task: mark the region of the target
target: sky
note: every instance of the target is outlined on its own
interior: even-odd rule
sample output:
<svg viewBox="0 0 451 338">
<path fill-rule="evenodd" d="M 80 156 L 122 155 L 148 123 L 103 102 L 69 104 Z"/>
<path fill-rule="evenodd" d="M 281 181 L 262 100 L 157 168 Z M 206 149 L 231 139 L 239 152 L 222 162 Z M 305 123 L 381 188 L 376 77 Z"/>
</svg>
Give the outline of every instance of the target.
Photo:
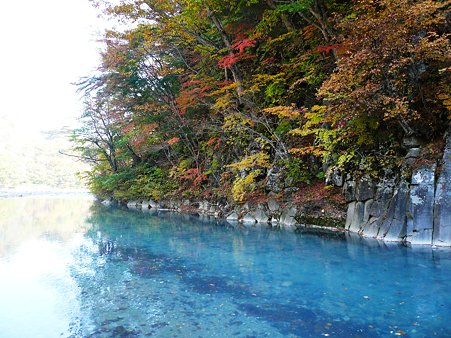
<svg viewBox="0 0 451 338">
<path fill-rule="evenodd" d="M 0 50 L 0 124 L 4 119 L 13 120 L 19 127 L 15 135 L 26 138 L 43 131 L 56 130 L 65 126 L 75 126 L 77 117 L 81 115 L 82 109 L 80 98 L 73 83 L 93 72 L 99 61 L 99 50 L 101 46 L 97 41 L 105 24 L 98 16 L 98 11 L 86 0 L 11 0 L 0 3 L 0 42 L 2 46 Z"/>
</svg>

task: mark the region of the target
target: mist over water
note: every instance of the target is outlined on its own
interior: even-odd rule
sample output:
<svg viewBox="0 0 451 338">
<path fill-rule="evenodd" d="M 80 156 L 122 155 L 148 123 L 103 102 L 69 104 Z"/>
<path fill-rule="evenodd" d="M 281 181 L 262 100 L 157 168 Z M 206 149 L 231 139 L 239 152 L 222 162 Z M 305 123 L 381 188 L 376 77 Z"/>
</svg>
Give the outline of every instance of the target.
<svg viewBox="0 0 451 338">
<path fill-rule="evenodd" d="M 445 337 L 451 334 L 447 320 L 451 317 L 450 273 L 451 269 L 451 250 L 426 247 L 410 248 L 325 232 L 291 232 L 262 227 L 251 228 L 169 213 L 152 214 L 105 208 L 84 197 L 36 197 L 0 199 L 0 332 L 7 337 L 139 337 L 149 335 L 164 337 L 385 337 L 397 335 L 412 337 Z"/>
</svg>

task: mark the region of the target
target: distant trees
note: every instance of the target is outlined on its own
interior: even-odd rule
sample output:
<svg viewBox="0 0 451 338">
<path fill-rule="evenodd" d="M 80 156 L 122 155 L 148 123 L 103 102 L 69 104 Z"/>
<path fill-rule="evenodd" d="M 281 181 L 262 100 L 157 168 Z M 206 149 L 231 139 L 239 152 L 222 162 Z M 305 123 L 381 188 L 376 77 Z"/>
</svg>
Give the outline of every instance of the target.
<svg viewBox="0 0 451 338">
<path fill-rule="evenodd" d="M 446 13 L 450 1 L 392 1 L 384 0 L 370 1 L 306 0 L 287 1 L 267 0 L 220 1 L 216 0 L 149 1 L 145 0 L 129 0 L 119 2 L 96 1 L 106 14 L 128 24 L 129 30 L 105 32 L 104 49 L 98 75 L 80 82 L 80 88 L 86 96 L 86 111 L 82 119 L 85 125 L 74 136 L 85 156 L 96 163 L 90 177 L 91 186 L 96 193 L 124 197 L 129 195 L 154 196 L 170 193 L 212 197 L 226 197 L 241 201 L 251 194 L 264 190 L 267 171 L 275 166 L 286 172 L 292 186 L 324 177 L 322 162 L 338 166 L 347 171 L 360 170 L 377 174 L 377 156 L 402 156 L 399 140 L 405 135 L 414 133 L 439 136 L 448 123 L 449 106 L 450 49 Z"/>
</svg>

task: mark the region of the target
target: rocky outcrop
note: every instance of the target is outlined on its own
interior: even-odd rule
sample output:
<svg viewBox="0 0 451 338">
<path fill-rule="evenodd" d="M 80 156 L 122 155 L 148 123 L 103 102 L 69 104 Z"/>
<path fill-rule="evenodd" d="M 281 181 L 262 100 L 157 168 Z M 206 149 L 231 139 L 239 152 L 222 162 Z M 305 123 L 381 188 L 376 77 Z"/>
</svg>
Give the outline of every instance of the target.
<svg viewBox="0 0 451 338">
<path fill-rule="evenodd" d="M 348 205 L 347 218 L 345 228 L 351 232 L 355 232 L 365 237 L 370 237 L 389 242 L 404 242 L 410 244 L 445 246 L 451 246 L 451 135 L 448 133 L 440 172 L 435 163 L 426 161 L 414 169 L 409 180 L 402 178 L 397 179 L 393 178 L 382 180 L 376 184 L 369 177 L 364 177 L 359 180 L 348 179 L 344 184 L 343 189 Z M 406 161 L 407 165 L 411 165 L 419 155 L 420 142 L 416 139 L 411 137 L 404 140 L 404 145 L 407 149 Z"/>
<path fill-rule="evenodd" d="M 446 245 L 451 246 L 451 135 L 448 135 L 444 153 L 443 161 L 440 175 L 437 181 L 435 192 L 434 201 L 433 224 L 434 224 L 433 239 L 433 244 L 439 246 Z"/>
<path fill-rule="evenodd" d="M 335 168 L 328 169 L 327 181 L 342 188 L 347 205 L 346 222 L 342 216 L 338 214 L 331 216 L 319 205 L 310 205 L 296 204 L 291 200 L 281 198 L 282 193 L 275 194 L 279 191 L 287 191 L 288 184 L 282 171 L 276 170 L 269 173 L 267 188 L 270 192 L 267 201 L 254 204 L 230 205 L 226 202 L 196 201 L 182 201 L 164 200 L 157 202 L 151 200 L 131 201 L 126 204 L 130 209 L 155 210 L 168 209 L 181 212 L 198 214 L 207 219 L 212 217 L 223 218 L 232 223 L 241 223 L 248 226 L 259 224 L 269 224 L 274 227 L 283 227 L 293 229 L 297 227 L 321 225 L 339 229 L 343 227 L 351 233 L 355 233 L 363 237 L 375 238 L 387 242 L 403 242 L 411 244 L 446 246 L 451 246 L 451 133 L 448 133 L 442 161 L 439 165 L 430 161 L 420 161 L 419 157 L 421 143 L 414 137 L 406 138 L 403 143 L 406 149 L 404 175 L 413 164 L 415 166 L 410 176 L 402 175 L 397 176 L 391 172 L 387 173 L 386 178 L 376 181 L 368 176 L 354 179 Z M 109 200 L 103 203 L 109 206 Z"/>
</svg>

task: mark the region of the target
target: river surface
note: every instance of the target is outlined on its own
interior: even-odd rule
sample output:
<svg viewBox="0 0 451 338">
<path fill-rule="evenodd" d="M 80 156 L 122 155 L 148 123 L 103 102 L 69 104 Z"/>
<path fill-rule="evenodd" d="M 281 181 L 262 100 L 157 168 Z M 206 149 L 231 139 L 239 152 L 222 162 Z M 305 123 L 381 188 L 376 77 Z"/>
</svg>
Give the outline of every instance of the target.
<svg viewBox="0 0 451 338">
<path fill-rule="evenodd" d="M 6 198 L 0 200 L 0 337 L 185 337 L 451 337 L 451 250 L 426 247 L 409 248 L 398 245 L 389 245 L 352 236 L 316 231 L 293 232 L 261 227 L 245 227 L 168 213 L 153 214 L 106 208 L 85 197 L 67 196 Z"/>
</svg>

